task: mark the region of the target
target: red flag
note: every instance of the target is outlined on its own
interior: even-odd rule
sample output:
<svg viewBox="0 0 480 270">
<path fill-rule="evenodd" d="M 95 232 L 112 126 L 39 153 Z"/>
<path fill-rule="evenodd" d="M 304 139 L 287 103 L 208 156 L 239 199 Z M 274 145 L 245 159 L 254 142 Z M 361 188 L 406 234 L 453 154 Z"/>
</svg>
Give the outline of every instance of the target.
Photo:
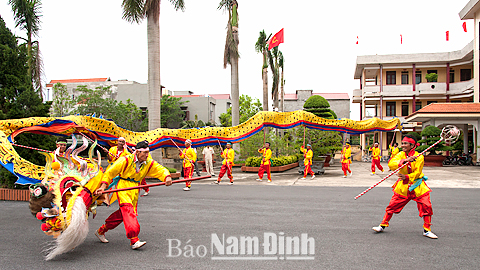
<svg viewBox="0 0 480 270">
<path fill-rule="evenodd" d="M 357 39 L 356 44 L 359 44 L 359 37 L 357 35 Z"/>
<path fill-rule="evenodd" d="M 467 32 L 466 22 L 463 22 L 462 26 L 465 33 L 466 32 Z"/>
<path fill-rule="evenodd" d="M 446 31 L 446 41 L 449 41 L 449 31 Z"/>
<path fill-rule="evenodd" d="M 284 28 L 282 28 L 279 32 L 274 35 L 269 41 L 269 45 L 268 50 L 270 50 L 275 47 L 279 45 L 280 43 L 284 43 Z"/>
<path fill-rule="evenodd" d="M 404 36 L 400 35 L 401 40 L 401 44 L 403 44 L 403 37 Z"/>
</svg>

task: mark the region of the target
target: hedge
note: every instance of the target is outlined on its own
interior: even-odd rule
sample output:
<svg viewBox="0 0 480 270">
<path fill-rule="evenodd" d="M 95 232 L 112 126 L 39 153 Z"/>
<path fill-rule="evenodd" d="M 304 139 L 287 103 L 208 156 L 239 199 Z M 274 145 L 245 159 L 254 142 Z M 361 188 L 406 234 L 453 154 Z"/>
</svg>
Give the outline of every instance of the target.
<svg viewBox="0 0 480 270">
<path fill-rule="evenodd" d="M 286 156 L 272 157 L 271 160 L 271 167 L 281 166 L 290 164 L 294 163 L 298 161 L 298 157 L 295 155 L 291 155 L 293 156 Z M 263 157 L 248 157 L 245 163 L 245 166 L 250 167 L 260 167 L 261 162 Z"/>
</svg>

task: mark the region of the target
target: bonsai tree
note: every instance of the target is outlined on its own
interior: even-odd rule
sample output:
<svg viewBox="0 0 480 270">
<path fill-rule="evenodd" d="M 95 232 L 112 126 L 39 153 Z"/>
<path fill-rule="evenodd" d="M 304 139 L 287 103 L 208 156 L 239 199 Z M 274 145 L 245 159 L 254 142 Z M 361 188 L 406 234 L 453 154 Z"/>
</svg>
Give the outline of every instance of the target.
<svg viewBox="0 0 480 270">
<path fill-rule="evenodd" d="M 311 130 L 307 130 L 306 141 L 312 145 L 312 149 L 314 153 L 314 159 L 319 156 L 324 155 L 331 154 L 342 149 L 342 137 L 339 132 L 329 131 Z M 337 117 L 334 111 L 330 109 L 330 106 L 328 102 L 323 96 L 314 95 L 307 99 L 304 105 L 304 110 L 312 113 L 319 117 L 322 117 L 328 119 L 336 119 Z M 303 143 L 303 128 L 301 129 L 297 129 L 297 138 L 302 138 L 300 143 Z"/>
<path fill-rule="evenodd" d="M 441 130 L 437 127 L 433 126 L 427 126 L 421 133 L 422 137 L 425 138 L 417 142 L 422 144 L 425 143 L 425 145 L 422 145 L 416 148 L 416 151 L 421 152 L 428 148 L 428 147 L 432 145 L 440 139 Z M 442 141 L 434 147 L 432 148 L 428 151 L 428 155 L 437 155 L 437 151 L 450 151 L 454 148 L 450 146 L 446 146 L 444 142 Z"/>
<path fill-rule="evenodd" d="M 428 73 L 428 75 L 427 73 L 425 77 L 427 81 L 428 82 L 437 82 L 438 76 L 438 74 L 434 73 Z"/>
<path fill-rule="evenodd" d="M 310 112 L 316 115 L 317 116 L 328 119 L 336 119 L 336 115 L 330 108 L 330 106 L 327 100 L 321 96 L 315 95 L 314 95 L 309 98 L 306 101 L 304 105 L 304 110 L 308 112 Z"/>
</svg>

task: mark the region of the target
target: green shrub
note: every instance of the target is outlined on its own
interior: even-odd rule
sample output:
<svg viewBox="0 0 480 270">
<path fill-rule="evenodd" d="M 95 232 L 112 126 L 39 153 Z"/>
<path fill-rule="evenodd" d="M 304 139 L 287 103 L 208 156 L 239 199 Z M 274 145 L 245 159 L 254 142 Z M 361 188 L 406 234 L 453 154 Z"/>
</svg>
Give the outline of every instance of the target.
<svg viewBox="0 0 480 270">
<path fill-rule="evenodd" d="M 324 97 L 318 95 L 314 95 L 309 98 L 306 101 L 303 107 L 306 109 L 313 108 L 329 108 L 330 106 L 328 102 Z"/>
<path fill-rule="evenodd" d="M 175 173 L 178 171 L 174 168 L 166 167 L 166 166 L 164 167 L 171 173 Z"/>
</svg>

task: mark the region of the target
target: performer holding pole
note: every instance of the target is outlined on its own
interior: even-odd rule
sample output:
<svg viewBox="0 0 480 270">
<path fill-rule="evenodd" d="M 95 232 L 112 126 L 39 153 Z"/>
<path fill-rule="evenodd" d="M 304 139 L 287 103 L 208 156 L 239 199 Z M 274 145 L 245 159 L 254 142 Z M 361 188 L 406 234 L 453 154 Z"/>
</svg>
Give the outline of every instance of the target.
<svg viewBox="0 0 480 270">
<path fill-rule="evenodd" d="M 234 181 L 233 182 L 232 168 L 234 160 L 234 155 L 235 155 L 234 151 L 231 147 L 233 145 L 229 142 L 227 142 L 225 151 L 222 149 L 221 145 L 220 146 L 222 150 L 221 157 L 224 158 L 220 172 L 217 180 L 212 183 L 216 184 L 220 184 L 222 178 L 227 172 L 227 175 L 230 180 L 229 185 L 233 185 Z M 220 145 L 220 143 L 217 138 L 217 140 Z"/>
<path fill-rule="evenodd" d="M 103 177 L 101 186 L 93 193 L 97 196 L 101 195 L 107 186 L 112 187 L 116 185 L 117 188 L 126 188 L 138 186 L 145 177 L 157 178 L 168 186 L 173 184 L 168 170 L 149 157 L 149 150 L 147 142 L 143 141 L 136 144 L 134 154 L 123 157 L 112 165 L 105 173 Z M 105 236 L 106 232 L 115 228 L 123 222 L 125 227 L 126 234 L 130 241 L 132 249 L 138 249 L 147 243 L 139 239 L 140 226 L 137 219 L 137 215 L 138 189 L 117 192 L 113 195 L 118 198 L 120 209 L 111 214 L 105 221 L 105 223 L 94 233 L 102 243 L 109 243 Z"/>
<path fill-rule="evenodd" d="M 342 149 L 341 156 L 342 169 L 343 173 L 344 173 L 343 178 L 346 178 L 347 176 L 347 170 L 350 174 L 351 177 L 353 173 L 352 172 L 350 169 L 350 164 L 352 163 L 351 158 L 351 147 L 349 141 L 345 142 L 344 148 Z"/>
<path fill-rule="evenodd" d="M 313 152 L 310 144 L 307 144 L 307 149 L 304 148 L 304 146 L 301 146 L 301 150 L 304 155 L 304 164 L 305 168 L 304 171 L 304 175 L 302 179 L 306 179 L 307 174 L 309 174 L 309 172 L 312 176 L 311 179 L 315 179 L 315 175 L 311 168 L 312 164 Z"/>
<path fill-rule="evenodd" d="M 431 230 L 431 217 L 433 213 L 430 197 L 431 189 L 424 183 L 428 179 L 422 171 L 424 163 L 424 156 L 414 150 L 418 146 L 415 136 L 407 134 L 402 141 L 402 151 L 390 160 L 389 164 L 390 170 L 395 170 L 405 163 L 409 163 L 396 174 L 399 178 L 393 186 L 393 195 L 387 208 L 383 219 L 379 226 L 371 228 L 378 233 L 383 232 L 385 228 L 389 226 L 389 222 L 394 213 L 398 214 L 410 200 L 414 200 L 417 204 L 419 215 L 424 220 L 423 231 L 424 236 L 434 239 L 438 238 Z"/>
<path fill-rule="evenodd" d="M 262 181 L 264 173 L 265 172 L 267 172 L 268 183 L 271 183 L 271 174 L 270 170 L 271 166 L 271 160 L 272 152 L 270 148 L 270 144 L 269 142 L 265 142 L 265 144 L 263 148 L 258 149 L 258 152 L 262 154 L 262 159 L 260 167 L 258 174 L 259 178 L 255 180 L 260 181 Z"/>
<path fill-rule="evenodd" d="M 180 158 L 184 159 L 183 160 L 183 165 L 184 179 L 187 179 L 192 178 L 193 172 L 195 167 L 194 166 L 197 157 L 195 152 L 192 147 L 191 149 L 192 141 L 188 139 L 185 142 L 185 148 L 182 152 L 179 148 L 180 154 Z M 186 186 L 182 189 L 185 191 L 190 191 L 191 187 L 191 181 L 187 181 Z"/>
<path fill-rule="evenodd" d="M 375 175 L 375 167 L 379 167 L 377 168 L 384 172 L 384 170 L 380 163 L 380 154 L 381 152 L 379 147 L 377 146 L 379 145 L 378 142 L 375 142 L 373 147 L 369 148 L 369 152 L 370 150 L 372 153 L 371 157 L 372 159 L 371 171 L 371 175 Z"/>
</svg>

